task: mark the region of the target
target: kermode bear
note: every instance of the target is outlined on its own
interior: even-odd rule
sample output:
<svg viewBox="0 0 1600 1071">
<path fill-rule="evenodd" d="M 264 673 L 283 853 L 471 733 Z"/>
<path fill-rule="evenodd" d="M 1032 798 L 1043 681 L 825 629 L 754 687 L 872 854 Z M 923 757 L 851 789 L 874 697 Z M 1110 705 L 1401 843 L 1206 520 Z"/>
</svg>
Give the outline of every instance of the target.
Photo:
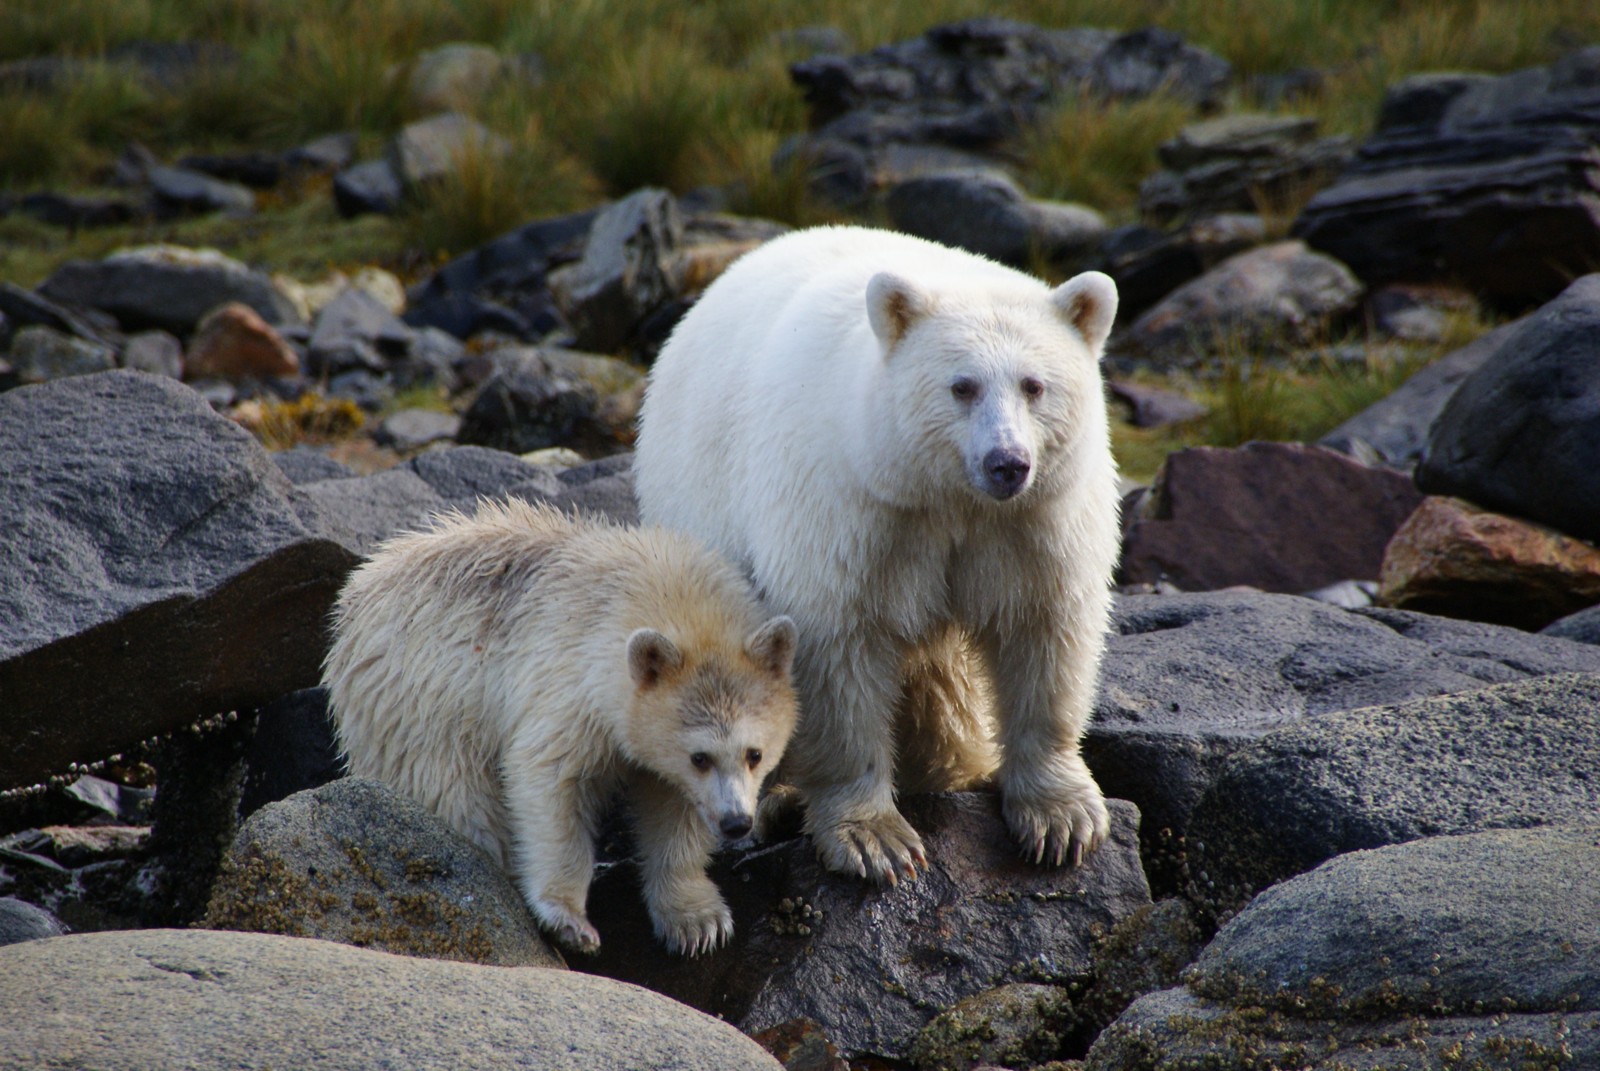
<svg viewBox="0 0 1600 1071">
<path fill-rule="evenodd" d="M 1005 818 L 1026 855 L 1038 862 L 1078 861 L 1110 832 L 1105 802 L 1079 752 L 1108 628 L 1111 577 L 1119 547 L 1118 496 L 1099 361 L 1118 304 L 1114 282 L 1099 272 L 1083 273 L 1056 288 L 977 256 L 892 232 L 846 227 L 805 230 L 781 237 L 735 262 L 685 315 L 653 366 L 641 415 L 634 474 L 644 519 L 697 536 L 741 565 L 771 609 L 792 616 L 800 630 L 795 672 L 803 718 L 779 781 L 792 782 L 806 802 L 806 826 L 826 866 L 890 883 L 927 865 L 920 837 L 895 808 L 895 792 L 966 788 L 997 774 Z"/>
<path fill-rule="evenodd" d="M 634 804 L 645 899 L 657 934 L 673 951 L 694 953 L 715 947 L 732 933 L 732 915 L 704 869 L 720 837 L 739 838 L 751 831 L 759 788 L 781 757 L 795 725 L 797 705 L 790 672 L 797 634 L 789 617 L 766 617 L 744 579 L 729 563 L 686 536 L 657 529 L 626 529 L 596 520 L 570 520 L 551 508 L 514 500 L 437 518 L 433 529 L 392 539 L 351 575 L 334 609 L 334 638 L 324 672 L 339 741 L 353 775 L 376 778 L 415 798 L 514 872 L 534 915 L 560 942 L 584 952 L 598 949 L 599 936 L 585 915 L 596 828 L 615 789 L 626 786 Z"/>
</svg>

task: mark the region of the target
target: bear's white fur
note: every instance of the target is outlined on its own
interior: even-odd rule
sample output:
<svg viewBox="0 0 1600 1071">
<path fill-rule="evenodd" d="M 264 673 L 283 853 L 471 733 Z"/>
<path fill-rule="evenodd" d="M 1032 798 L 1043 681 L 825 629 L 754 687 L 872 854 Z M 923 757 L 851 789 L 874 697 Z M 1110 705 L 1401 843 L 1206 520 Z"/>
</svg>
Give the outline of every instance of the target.
<svg viewBox="0 0 1600 1071">
<path fill-rule="evenodd" d="M 566 518 L 551 508 L 514 500 L 437 518 L 433 529 L 389 540 L 349 578 L 334 611 L 334 638 L 324 671 L 339 741 L 354 775 L 377 778 L 410 795 L 513 870 L 534 914 L 562 943 L 586 952 L 598 947 L 599 937 L 585 915 L 596 828 L 614 791 L 625 785 L 633 796 L 646 901 L 657 933 L 674 951 L 697 952 L 716 946 L 731 934 L 732 916 L 704 868 L 719 838 L 749 833 L 761 783 L 782 756 L 798 711 L 790 676 L 796 629 L 787 617 L 766 618 L 744 578 L 726 561 L 682 534 Z"/>
<path fill-rule="evenodd" d="M 997 774 L 1008 824 L 1029 857 L 1058 864 L 1096 846 L 1110 831 L 1104 800 L 1079 752 L 1108 628 L 1110 579 L 1118 551 L 1118 495 L 1098 361 L 1116 310 L 1116 287 L 1106 275 L 1088 271 L 1056 288 L 980 257 L 892 232 L 847 227 L 811 229 L 780 237 L 732 264 L 682 320 L 653 366 L 642 411 L 634 472 L 644 520 L 697 535 L 741 565 L 771 608 L 794 617 L 801 635 L 795 668 L 803 719 L 779 780 L 793 782 L 806 802 L 806 826 L 829 867 L 891 882 L 926 865 L 921 839 L 894 807 L 895 790 L 958 788 Z"/>
</svg>

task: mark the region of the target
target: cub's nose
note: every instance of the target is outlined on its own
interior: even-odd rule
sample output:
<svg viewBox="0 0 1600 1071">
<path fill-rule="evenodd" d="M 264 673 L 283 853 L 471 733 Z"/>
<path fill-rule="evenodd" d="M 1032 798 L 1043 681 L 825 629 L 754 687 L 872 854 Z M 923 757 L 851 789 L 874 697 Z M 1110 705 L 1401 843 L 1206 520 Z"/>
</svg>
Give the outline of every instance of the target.
<svg viewBox="0 0 1600 1071">
<path fill-rule="evenodd" d="M 1031 470 L 1031 462 L 1025 454 L 1018 450 L 1006 448 L 995 448 L 984 457 L 983 468 L 988 485 L 986 489 L 991 496 L 1000 500 L 1008 499 L 1021 491 L 1026 484 Z"/>
<path fill-rule="evenodd" d="M 746 814 L 729 814 L 722 817 L 719 824 L 722 834 L 730 840 L 735 840 L 748 835 L 753 826 L 753 820 L 751 816 Z"/>
</svg>

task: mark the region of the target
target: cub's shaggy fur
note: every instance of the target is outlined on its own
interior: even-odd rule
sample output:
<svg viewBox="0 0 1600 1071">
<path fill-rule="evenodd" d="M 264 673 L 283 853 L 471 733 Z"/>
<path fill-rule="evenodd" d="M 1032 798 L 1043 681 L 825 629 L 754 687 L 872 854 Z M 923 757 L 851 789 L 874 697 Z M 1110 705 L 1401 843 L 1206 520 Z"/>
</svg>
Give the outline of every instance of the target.
<svg viewBox="0 0 1600 1071">
<path fill-rule="evenodd" d="M 657 529 L 628 529 L 513 500 L 439 517 L 433 529 L 391 539 L 352 574 L 337 603 L 325 677 L 339 740 L 354 775 L 376 778 L 410 794 L 513 871 L 534 914 L 561 942 L 591 952 L 600 941 L 585 912 L 597 824 L 613 791 L 626 785 L 634 800 L 647 906 L 659 936 L 675 951 L 695 952 L 716 946 L 732 932 L 731 914 L 704 869 L 719 836 L 741 837 L 750 830 L 760 783 L 778 762 L 794 727 L 797 707 L 789 676 L 796 631 L 788 617 L 766 619 L 747 583 L 728 563 L 689 538 Z"/>
</svg>

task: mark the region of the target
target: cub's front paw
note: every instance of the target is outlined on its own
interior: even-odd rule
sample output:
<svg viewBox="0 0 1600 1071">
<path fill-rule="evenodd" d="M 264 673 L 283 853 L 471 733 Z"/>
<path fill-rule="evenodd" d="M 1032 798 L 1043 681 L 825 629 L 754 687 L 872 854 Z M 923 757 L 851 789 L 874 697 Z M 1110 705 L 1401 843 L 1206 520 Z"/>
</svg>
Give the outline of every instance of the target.
<svg viewBox="0 0 1600 1071">
<path fill-rule="evenodd" d="M 675 954 L 694 956 L 715 950 L 732 937 L 733 921 L 730 909 L 712 887 L 709 897 L 697 897 L 692 903 L 673 906 L 650 904 L 649 911 L 656 935 Z"/>
<path fill-rule="evenodd" d="M 1006 794 L 1003 801 L 1003 813 L 1010 829 L 1020 846 L 1023 856 L 1033 862 L 1059 866 L 1068 861 L 1074 866 L 1080 865 L 1085 855 L 1099 847 L 1110 834 L 1109 816 L 1102 794 L 1092 781 L 1088 787 L 1065 790 L 1038 799 Z"/>
<path fill-rule="evenodd" d="M 561 945 L 571 950 L 587 954 L 594 954 L 600 949 L 600 936 L 583 913 L 574 911 L 568 906 L 554 900 L 540 899 L 532 905 L 534 913 L 545 930 Z"/>
<path fill-rule="evenodd" d="M 847 818 L 810 830 L 820 858 L 829 869 L 890 885 L 895 885 L 900 878 L 913 879 L 928 866 L 921 837 L 893 807 L 867 816 Z"/>
</svg>

